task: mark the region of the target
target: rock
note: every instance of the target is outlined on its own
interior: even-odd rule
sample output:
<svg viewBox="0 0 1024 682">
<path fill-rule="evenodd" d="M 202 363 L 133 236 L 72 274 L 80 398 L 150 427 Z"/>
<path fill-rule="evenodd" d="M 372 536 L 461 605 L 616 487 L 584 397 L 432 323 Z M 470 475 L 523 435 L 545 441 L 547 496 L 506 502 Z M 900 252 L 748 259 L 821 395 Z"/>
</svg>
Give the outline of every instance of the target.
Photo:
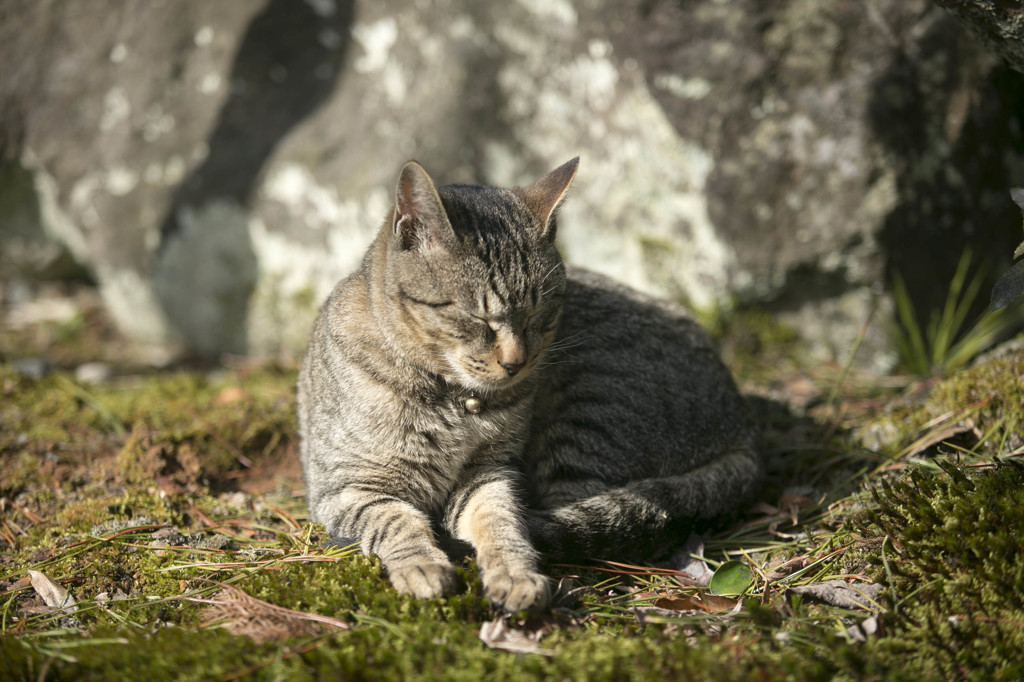
<svg viewBox="0 0 1024 682">
<path fill-rule="evenodd" d="M 75 379 L 79 382 L 85 384 L 98 384 L 108 381 L 112 375 L 112 369 L 109 364 L 102 362 L 88 362 L 80 365 L 75 369 Z"/>
<path fill-rule="evenodd" d="M 227 535 L 217 533 L 211 536 L 205 536 L 197 542 L 189 544 L 193 547 L 207 549 L 230 549 L 235 547 L 235 541 Z"/>
<path fill-rule="evenodd" d="M 0 157 L 0 213 L 3 217 L 3 223 L 0 227 L 0 280 L 82 278 L 86 273 L 85 267 L 76 262 L 63 242 L 59 233 L 49 232 L 50 223 L 41 217 L 32 172 L 15 164 L 5 163 Z"/>
<path fill-rule="evenodd" d="M 77 12 L 75 4 L 9 0 L 0 23 L 0 59 L 16 66 L 0 82 L 0 157 L 18 184 L 16 207 L 0 202 L 0 217 L 22 215 L 22 232 L 52 239 L 89 270 L 117 324 L 133 337 L 203 354 L 302 352 L 317 308 L 335 282 L 355 267 L 388 208 L 395 176 L 405 159 L 417 157 L 440 182 L 525 183 L 578 153 L 583 165 L 560 221 L 560 242 L 567 259 L 699 308 L 762 305 L 796 328 L 813 347 L 810 359 L 846 361 L 871 310 L 877 309 L 856 361 L 880 370 L 891 365 L 889 277 L 901 271 L 924 315 L 939 305 L 964 243 L 973 243 L 976 256 L 1009 258 L 1020 220 L 1005 191 L 1024 171 L 1021 117 L 1024 78 L 997 63 L 943 11 L 923 0 L 852 3 L 830 0 L 574 3 L 556 0 L 495 3 L 449 0 L 362 3 L 355 12 L 351 0 L 144 3 L 133 9 L 112 0 L 92 0 L 92 12 Z"/>
<path fill-rule="evenodd" d="M 12 363 L 14 371 L 23 376 L 32 379 L 39 379 L 51 373 L 54 369 L 52 364 L 44 358 L 30 357 L 15 359 Z"/>
<path fill-rule="evenodd" d="M 50 323 L 62 325 L 70 323 L 76 316 L 80 315 L 82 311 L 75 301 L 65 296 L 51 292 L 43 295 L 34 295 L 30 287 L 26 287 L 24 293 L 19 292 L 7 307 L 4 323 L 8 328 L 17 330 L 41 324 Z"/>
<path fill-rule="evenodd" d="M 962 23 L 990 49 L 1018 72 L 1024 73 L 1024 13 L 1018 5 L 994 0 L 933 0 L 936 4 L 946 9 Z"/>
<path fill-rule="evenodd" d="M 94 524 L 90 530 L 90 534 L 96 536 L 104 535 L 119 532 L 126 529 L 140 527 L 156 525 L 156 522 L 148 516 L 143 515 L 133 517 L 129 519 L 110 519 L 99 524 Z"/>
<path fill-rule="evenodd" d="M 800 586 L 787 588 L 786 592 L 807 597 L 814 601 L 850 610 L 863 609 L 874 611 L 881 611 L 878 601 L 883 589 L 883 585 L 872 583 L 852 583 L 842 580 L 830 580 L 823 582 L 813 583 Z"/>
<path fill-rule="evenodd" d="M 154 531 L 151 536 L 153 541 L 161 541 L 170 545 L 181 545 L 186 541 L 186 537 L 175 528 L 168 526 Z"/>
</svg>

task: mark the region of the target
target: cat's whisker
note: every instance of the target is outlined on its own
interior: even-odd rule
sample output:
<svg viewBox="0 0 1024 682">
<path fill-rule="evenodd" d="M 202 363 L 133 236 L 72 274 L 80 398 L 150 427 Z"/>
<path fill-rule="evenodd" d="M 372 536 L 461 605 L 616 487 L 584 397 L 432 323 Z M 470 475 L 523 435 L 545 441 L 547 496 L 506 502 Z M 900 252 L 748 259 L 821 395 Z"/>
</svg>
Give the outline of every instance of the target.
<svg viewBox="0 0 1024 682">
<path fill-rule="evenodd" d="M 572 348 L 567 348 L 565 349 L 556 349 L 553 351 L 547 351 L 544 357 L 559 360 L 574 359 L 578 358 L 578 354 L 572 352 Z"/>
<path fill-rule="evenodd" d="M 546 296 L 552 292 L 557 288 L 557 284 L 553 284 L 548 288 L 541 291 L 541 297 L 542 297 Z M 543 282 L 542 285 L 543 287 Z"/>
<path fill-rule="evenodd" d="M 546 349 L 549 352 L 558 351 L 581 346 L 585 344 L 587 340 L 585 332 L 580 331 L 576 334 L 569 336 L 554 342 Z"/>
<path fill-rule="evenodd" d="M 563 343 L 563 342 L 585 337 L 587 336 L 587 330 L 581 330 L 575 333 L 564 337 L 558 340 L 556 343 Z"/>
<path fill-rule="evenodd" d="M 553 353 L 548 353 L 542 361 L 556 362 L 575 361 L 578 359 L 578 355 L 574 354 L 567 350 L 560 350 Z"/>
<path fill-rule="evenodd" d="M 577 364 L 582 361 L 574 357 L 569 359 L 559 360 L 543 360 L 537 364 L 536 369 L 541 369 L 563 364 Z"/>
<path fill-rule="evenodd" d="M 555 272 L 560 269 L 564 269 L 564 263 L 559 262 L 561 263 L 557 263 L 544 274 L 541 279 L 539 286 L 543 287 L 546 282 L 551 275 Z M 542 295 L 548 294 L 553 288 L 551 289 L 543 290 Z"/>
<path fill-rule="evenodd" d="M 548 350 L 556 350 L 566 348 L 578 347 L 584 345 L 588 339 L 584 338 L 575 339 L 571 338 L 566 338 L 553 343 L 548 348 Z"/>
</svg>

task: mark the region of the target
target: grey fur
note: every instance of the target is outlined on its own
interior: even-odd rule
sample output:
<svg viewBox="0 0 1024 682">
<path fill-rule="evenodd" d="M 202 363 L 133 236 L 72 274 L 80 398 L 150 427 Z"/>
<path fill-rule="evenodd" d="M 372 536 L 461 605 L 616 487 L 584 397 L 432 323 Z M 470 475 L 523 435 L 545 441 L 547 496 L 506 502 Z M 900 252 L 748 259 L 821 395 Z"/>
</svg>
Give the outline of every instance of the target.
<svg viewBox="0 0 1024 682">
<path fill-rule="evenodd" d="M 407 163 L 399 179 L 394 210 L 367 253 L 362 268 L 336 286 L 316 322 L 299 380 L 298 402 L 302 457 L 311 515 L 335 536 L 359 539 L 365 551 L 379 555 L 395 588 L 425 598 L 452 589 L 455 570 L 437 542 L 445 533 L 474 547 L 488 598 L 511 611 L 547 605 L 548 581 L 538 570 L 538 546 L 547 558 L 628 557 L 673 540 L 684 524 L 733 509 L 749 495 L 761 472 L 754 431 L 733 383 L 702 329 L 679 306 L 642 295 L 597 275 L 565 267 L 554 246 L 555 212 L 576 172 L 576 158 L 529 187 L 510 189 L 458 186 L 436 187 L 419 164 Z"/>
</svg>

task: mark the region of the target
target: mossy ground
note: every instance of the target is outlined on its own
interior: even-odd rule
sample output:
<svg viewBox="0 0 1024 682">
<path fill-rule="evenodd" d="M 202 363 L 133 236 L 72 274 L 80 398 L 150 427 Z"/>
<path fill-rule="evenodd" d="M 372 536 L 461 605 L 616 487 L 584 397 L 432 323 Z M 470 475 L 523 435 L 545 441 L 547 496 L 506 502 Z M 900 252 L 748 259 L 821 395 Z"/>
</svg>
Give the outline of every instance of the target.
<svg viewBox="0 0 1024 682">
<path fill-rule="evenodd" d="M 499 617 L 483 599 L 478 573 L 471 561 L 461 566 L 463 590 L 447 599 L 417 600 L 393 592 L 374 559 L 324 545 L 318 528 L 307 521 L 294 438 L 294 366 L 247 365 L 141 372 L 127 367 L 99 385 L 80 383 L 67 371 L 30 379 L 9 363 L 31 345 L 23 338 L 0 348 L 0 603 L 0 679 L 461 679 L 1024 679 L 1024 471 L 1018 463 L 1024 414 L 1024 352 L 1016 351 L 938 382 L 846 375 L 839 368 L 779 369 L 755 402 L 764 429 L 769 476 L 756 504 L 704 534 L 709 565 L 736 558 L 751 567 L 755 579 L 735 610 L 710 597 L 674 572 L 603 564 L 547 567 L 567 595 L 552 612 L 510 616 L 508 626 L 539 641 L 540 653 L 518 654 L 486 647 L 479 637 L 482 625 Z M 789 588 L 835 579 L 862 586 L 878 582 L 881 594 L 865 605 L 829 606 L 792 593 Z M 35 331 L 56 365 L 70 368 L 87 357 L 89 324 L 57 334 Z M 65 587 L 77 602 L 74 614 L 47 607 L 27 578 L 31 569 Z M 748 388 L 764 376 L 747 361 L 736 363 Z M 847 633 L 859 624 L 869 633 L 862 638 Z"/>
</svg>

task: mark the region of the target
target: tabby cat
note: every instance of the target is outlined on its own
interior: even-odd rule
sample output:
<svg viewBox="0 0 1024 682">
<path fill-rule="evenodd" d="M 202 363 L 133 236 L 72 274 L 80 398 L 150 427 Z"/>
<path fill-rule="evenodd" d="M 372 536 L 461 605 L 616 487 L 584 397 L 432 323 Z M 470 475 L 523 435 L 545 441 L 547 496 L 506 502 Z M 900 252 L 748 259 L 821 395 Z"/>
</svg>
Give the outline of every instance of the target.
<svg viewBox="0 0 1024 682">
<path fill-rule="evenodd" d="M 298 397 L 302 460 L 311 516 L 334 536 L 359 540 L 364 551 L 378 555 L 395 589 L 426 598 L 453 589 L 455 570 L 441 543 L 447 536 L 470 544 L 475 552 L 487 598 L 511 611 L 544 607 L 549 601 L 549 582 L 538 570 L 538 558 L 632 557 L 677 540 L 687 523 L 735 508 L 753 489 L 761 472 L 754 431 L 734 384 L 702 329 L 679 306 L 641 294 L 595 274 L 565 267 L 555 247 L 555 212 L 577 171 L 576 158 L 527 187 L 509 189 L 454 185 L 437 187 L 420 164 L 408 162 L 399 175 L 394 206 L 358 271 L 339 283 L 319 313 L 299 378 Z"/>
</svg>

